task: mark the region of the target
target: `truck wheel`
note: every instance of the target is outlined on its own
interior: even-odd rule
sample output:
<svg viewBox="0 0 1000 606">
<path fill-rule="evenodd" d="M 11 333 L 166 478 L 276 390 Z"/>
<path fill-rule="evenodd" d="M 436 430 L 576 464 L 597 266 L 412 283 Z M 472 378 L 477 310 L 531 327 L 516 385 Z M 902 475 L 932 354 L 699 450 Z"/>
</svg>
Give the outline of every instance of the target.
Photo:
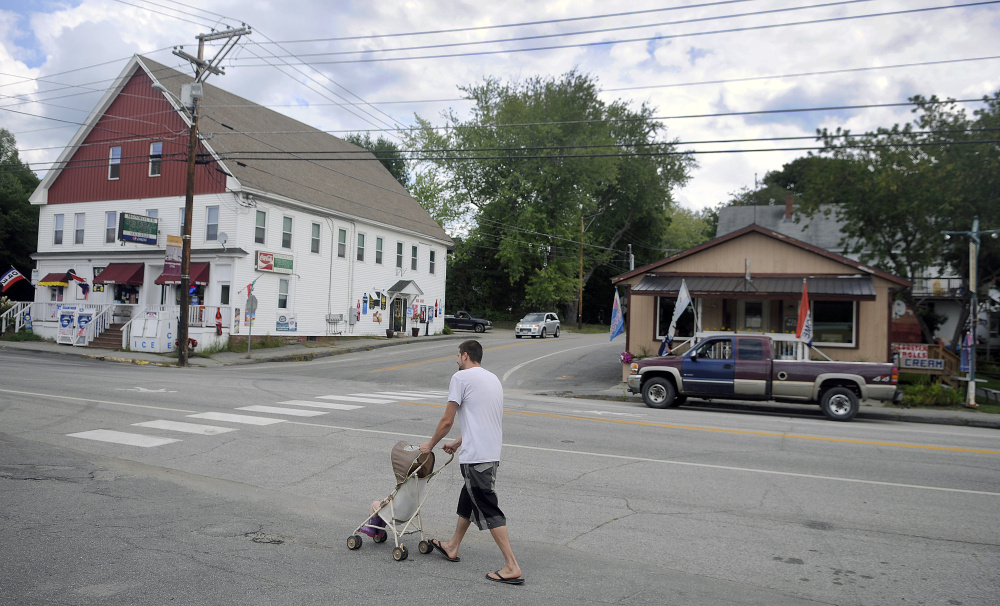
<svg viewBox="0 0 1000 606">
<path fill-rule="evenodd" d="M 828 419 L 836 421 L 849 421 L 854 418 L 859 409 L 859 403 L 858 398 L 854 391 L 846 387 L 835 387 L 825 391 L 822 396 L 820 402 L 820 406 L 824 414 Z"/>
<path fill-rule="evenodd" d="M 671 381 L 661 377 L 655 377 L 646 381 L 643 385 L 641 391 L 644 403 L 649 407 L 660 409 L 677 406 L 676 389 Z"/>
<path fill-rule="evenodd" d="M 483 324 L 476 324 L 473 330 L 477 333 L 481 333 L 485 332 L 485 328 Z"/>
</svg>

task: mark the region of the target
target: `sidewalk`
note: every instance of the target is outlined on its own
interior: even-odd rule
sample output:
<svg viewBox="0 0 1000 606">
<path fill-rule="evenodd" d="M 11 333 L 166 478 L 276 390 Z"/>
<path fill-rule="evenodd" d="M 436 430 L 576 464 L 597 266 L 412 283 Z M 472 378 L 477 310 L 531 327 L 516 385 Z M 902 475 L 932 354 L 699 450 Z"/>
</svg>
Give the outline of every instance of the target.
<svg viewBox="0 0 1000 606">
<path fill-rule="evenodd" d="M 252 342 L 249 354 L 245 350 L 241 352 L 224 351 L 215 353 L 210 356 L 190 355 L 188 361 L 190 367 L 203 368 L 271 362 L 284 362 L 305 361 L 359 351 L 367 351 L 384 347 L 424 343 L 433 341 L 466 339 L 468 335 L 438 335 L 389 339 L 382 337 L 350 337 L 338 339 L 334 342 L 307 342 L 291 344 L 273 348 L 254 348 Z M 56 355 L 66 355 L 112 362 L 177 367 L 177 356 L 146 352 L 116 351 L 58 344 L 46 341 L 36 341 L 16 342 L 0 341 L 0 351 L 9 350 L 32 351 Z"/>
<path fill-rule="evenodd" d="M 387 339 L 383 337 L 342 338 L 334 342 L 306 342 L 265 349 L 251 349 L 249 358 L 245 352 L 217 352 L 209 357 L 193 356 L 189 358 L 189 367 L 206 368 L 259 363 L 307 361 L 320 358 L 388 347 L 448 340 L 463 340 L 468 338 L 468 334 L 455 334 Z M 939 410 L 923 408 L 906 409 L 865 402 L 858 413 L 858 420 L 876 420 L 969 426 L 1000 429 L 1000 415 L 968 410 Z M 176 367 L 176 358 L 163 354 L 104 350 L 45 342 L 14 342 L 0 341 L 0 351 L 31 351 L 54 355 L 66 355 L 112 362 Z M 641 396 L 629 394 L 623 383 L 603 391 L 591 390 L 584 392 L 565 391 L 549 392 L 544 395 L 572 398 L 621 401 L 641 403 Z M 772 402 L 750 404 L 732 401 L 719 401 L 704 405 L 717 409 L 780 413 L 784 410 L 806 410 L 806 405 L 788 405 Z M 694 400 L 690 407 L 700 406 Z"/>
</svg>

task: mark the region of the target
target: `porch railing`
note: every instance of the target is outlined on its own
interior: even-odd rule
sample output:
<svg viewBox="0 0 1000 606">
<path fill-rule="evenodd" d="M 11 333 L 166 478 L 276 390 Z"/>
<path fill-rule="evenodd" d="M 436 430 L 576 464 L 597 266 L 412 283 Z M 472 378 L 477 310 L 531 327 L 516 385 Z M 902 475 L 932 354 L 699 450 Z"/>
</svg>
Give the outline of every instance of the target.
<svg viewBox="0 0 1000 606">
<path fill-rule="evenodd" d="M 31 302 L 15 302 L 13 307 L 4 312 L 0 317 L 0 334 L 5 334 L 8 330 L 8 326 L 12 327 L 14 332 L 20 331 L 24 325 L 24 311 L 31 308 Z"/>
</svg>

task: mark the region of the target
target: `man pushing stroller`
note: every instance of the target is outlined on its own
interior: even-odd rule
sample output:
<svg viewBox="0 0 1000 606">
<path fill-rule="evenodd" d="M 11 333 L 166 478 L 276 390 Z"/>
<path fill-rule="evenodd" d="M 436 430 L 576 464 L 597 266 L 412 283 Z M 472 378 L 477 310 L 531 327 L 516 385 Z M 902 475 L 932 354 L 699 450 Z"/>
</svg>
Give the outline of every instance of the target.
<svg viewBox="0 0 1000 606">
<path fill-rule="evenodd" d="M 487 527 L 505 558 L 505 567 L 485 575 L 489 581 L 511 584 L 524 584 L 524 578 L 510 545 L 505 516 L 499 506 L 495 488 L 496 477 L 501 455 L 502 437 L 503 391 L 501 383 L 495 374 L 481 367 L 483 348 L 477 340 L 467 340 L 459 346 L 457 362 L 459 369 L 451 379 L 447 406 L 433 436 L 419 446 L 421 453 L 430 453 L 436 444 L 447 436 L 457 418 L 460 422 L 462 435 L 456 440 L 443 444 L 442 449 L 450 455 L 458 451 L 460 467 L 464 481 L 457 507 L 458 520 L 454 534 L 447 542 L 433 539 L 429 542 L 450 562 L 459 562 L 458 550 L 465 534 L 473 521 L 481 531 Z"/>
</svg>

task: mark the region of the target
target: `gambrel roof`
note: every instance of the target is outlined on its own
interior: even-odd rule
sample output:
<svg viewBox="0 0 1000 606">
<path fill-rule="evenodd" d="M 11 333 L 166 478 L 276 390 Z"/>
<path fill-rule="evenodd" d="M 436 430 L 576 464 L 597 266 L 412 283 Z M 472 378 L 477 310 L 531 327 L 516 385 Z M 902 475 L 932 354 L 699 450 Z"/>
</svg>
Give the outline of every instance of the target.
<svg viewBox="0 0 1000 606">
<path fill-rule="evenodd" d="M 347 220 L 356 219 L 414 232 L 450 247 L 453 243 L 446 233 L 379 161 L 371 153 L 330 134 L 206 83 L 199 107 L 199 132 L 201 144 L 216 161 L 216 170 L 224 175 L 226 190 L 325 209 Z M 155 83 L 161 84 L 176 97 L 180 97 L 182 84 L 194 82 L 194 77 L 141 56 L 135 56 L 64 151 L 56 166 L 64 166 L 121 90 L 141 70 Z M 46 204 L 46 191 L 59 176 L 60 168 L 50 170 L 32 198 L 34 204 Z M 163 95 L 177 109 L 175 98 Z"/>
</svg>

